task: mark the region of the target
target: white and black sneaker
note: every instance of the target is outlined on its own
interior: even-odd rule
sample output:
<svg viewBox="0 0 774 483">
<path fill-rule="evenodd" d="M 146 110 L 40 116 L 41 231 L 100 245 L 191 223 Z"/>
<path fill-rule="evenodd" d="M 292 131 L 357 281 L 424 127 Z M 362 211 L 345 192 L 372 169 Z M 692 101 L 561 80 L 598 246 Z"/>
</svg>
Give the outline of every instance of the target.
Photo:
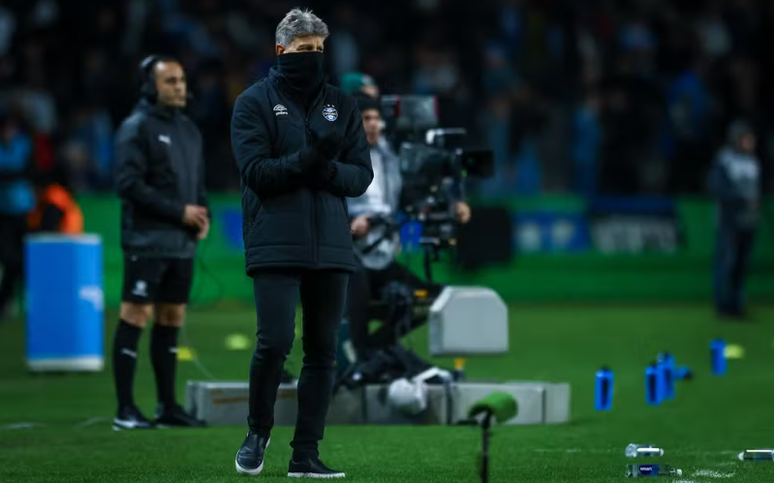
<svg viewBox="0 0 774 483">
<path fill-rule="evenodd" d="M 344 472 L 333 470 L 329 468 L 317 458 L 311 458 L 298 461 L 291 459 L 289 466 L 288 477 L 297 478 L 317 478 L 321 479 L 334 478 L 345 478 L 345 473 Z"/>
<path fill-rule="evenodd" d="M 149 420 L 134 406 L 126 406 L 120 408 L 113 422 L 113 429 L 117 431 L 121 430 L 142 429 L 155 429 L 155 424 Z"/>
<path fill-rule="evenodd" d="M 264 453 L 270 442 L 270 438 L 265 438 L 261 436 L 256 432 L 250 430 L 236 456 L 235 461 L 236 470 L 238 473 L 250 476 L 255 476 L 261 473 L 264 465 Z"/>
</svg>

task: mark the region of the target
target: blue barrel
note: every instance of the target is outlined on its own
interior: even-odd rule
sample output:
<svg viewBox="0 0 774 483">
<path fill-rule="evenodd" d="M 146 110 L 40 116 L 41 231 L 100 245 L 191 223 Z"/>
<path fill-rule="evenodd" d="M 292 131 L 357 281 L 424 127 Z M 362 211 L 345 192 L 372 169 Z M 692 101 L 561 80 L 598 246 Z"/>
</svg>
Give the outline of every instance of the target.
<svg viewBox="0 0 774 483">
<path fill-rule="evenodd" d="M 27 365 L 32 372 L 61 372 L 102 371 L 104 364 L 104 305 L 102 251 L 101 238 L 96 235 L 80 235 L 76 236 L 49 234 L 27 236 L 25 244 Z"/>
</svg>

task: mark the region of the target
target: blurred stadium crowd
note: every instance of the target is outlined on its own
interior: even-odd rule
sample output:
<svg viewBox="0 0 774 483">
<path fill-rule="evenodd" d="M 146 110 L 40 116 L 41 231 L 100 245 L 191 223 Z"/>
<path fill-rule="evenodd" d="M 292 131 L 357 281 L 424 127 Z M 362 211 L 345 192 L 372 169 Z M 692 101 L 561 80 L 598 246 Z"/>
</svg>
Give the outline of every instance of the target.
<svg viewBox="0 0 774 483">
<path fill-rule="evenodd" d="M 230 152 L 228 129 L 233 100 L 245 87 L 268 71 L 274 56 L 274 26 L 292 6 L 308 6 L 329 23 L 332 33 L 326 48 L 330 81 L 335 84 L 344 72 L 361 71 L 373 76 L 383 93 L 438 94 L 444 126 L 465 126 L 477 143 L 489 145 L 495 152 L 497 177 L 486 182 L 486 192 L 501 195 L 571 192 L 582 194 L 703 193 L 706 172 L 731 120 L 746 116 L 758 132 L 764 179 L 771 179 L 774 144 L 773 102 L 774 58 L 766 52 L 774 42 L 774 2 L 749 0 L 710 1 L 688 0 L 393 0 L 389 2 L 253 0 L 5 0 L 0 7 L 0 93 L 6 125 L 16 121 L 14 105 L 24 108 L 25 130 L 3 130 L 33 140 L 36 165 L 44 169 L 56 161 L 66 164 L 76 193 L 110 190 L 114 130 L 136 100 L 138 61 L 149 52 L 179 55 L 188 70 L 194 100 L 192 111 L 207 141 L 208 181 L 210 190 L 238 189 L 238 178 Z"/>
</svg>

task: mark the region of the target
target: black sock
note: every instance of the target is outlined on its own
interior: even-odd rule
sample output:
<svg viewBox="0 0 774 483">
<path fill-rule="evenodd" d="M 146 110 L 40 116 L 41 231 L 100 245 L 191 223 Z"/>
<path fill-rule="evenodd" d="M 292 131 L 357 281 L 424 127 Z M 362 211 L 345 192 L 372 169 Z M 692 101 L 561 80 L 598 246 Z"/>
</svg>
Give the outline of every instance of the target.
<svg viewBox="0 0 774 483">
<path fill-rule="evenodd" d="M 157 391 L 159 402 L 170 409 L 176 402 L 175 393 L 175 377 L 177 357 L 177 341 L 179 328 L 154 324 L 151 339 L 151 358 L 156 380 Z"/>
<path fill-rule="evenodd" d="M 115 386 L 119 407 L 134 406 L 133 393 L 133 383 L 137 359 L 137 350 L 138 342 L 142 329 L 124 321 L 120 320 L 115 333 L 113 349 L 113 371 Z"/>
</svg>

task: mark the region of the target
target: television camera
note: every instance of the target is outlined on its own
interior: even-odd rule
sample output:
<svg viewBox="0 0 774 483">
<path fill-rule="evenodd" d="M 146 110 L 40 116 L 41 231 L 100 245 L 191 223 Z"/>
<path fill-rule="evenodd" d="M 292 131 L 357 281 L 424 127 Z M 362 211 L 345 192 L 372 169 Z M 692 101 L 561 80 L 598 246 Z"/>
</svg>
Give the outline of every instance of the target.
<svg viewBox="0 0 774 483">
<path fill-rule="evenodd" d="M 466 129 L 462 128 L 439 128 L 438 103 L 436 96 L 414 96 L 393 95 L 382 97 L 382 116 L 385 123 L 385 133 L 398 154 L 403 182 L 400 204 L 400 210 L 404 216 L 402 221 L 379 219 L 370 222 L 388 225 L 383 237 L 367 247 L 364 253 L 373 249 L 385 238 L 392 236 L 406 224 L 412 221 L 419 222 L 422 230 L 419 243 L 425 250 L 425 273 L 428 281 L 432 282 L 431 263 L 438 260 L 440 250 L 456 245 L 456 202 L 465 197 L 465 181 L 467 177 L 485 178 L 493 175 L 493 158 L 491 150 L 467 147 Z"/>
<path fill-rule="evenodd" d="M 433 282 L 431 265 L 439 258 L 440 251 L 456 245 L 457 227 L 456 202 L 465 198 L 465 182 L 468 177 L 487 177 L 493 175 L 493 162 L 491 150 L 469 148 L 465 128 L 439 128 L 438 104 L 435 96 L 384 96 L 381 100 L 385 136 L 398 156 L 402 178 L 402 189 L 397 217 L 380 215 L 369 217 L 370 228 L 379 230 L 380 236 L 366 246 L 357 249 L 363 256 L 378 248 L 385 239 L 392 239 L 407 223 L 416 222 L 421 226 L 420 244 L 424 250 L 424 268 L 426 281 L 432 289 L 416 290 L 398 280 L 389 283 L 373 306 L 386 313 L 382 321 L 398 333 L 408 333 L 433 315 L 432 308 L 436 307 L 435 318 L 441 321 L 453 319 L 455 294 L 458 289 L 436 286 Z M 434 366 L 400 344 L 380 349 L 366 361 L 357 361 L 344 355 L 348 351 L 341 349 L 340 369 L 335 388 L 347 387 L 352 388 L 371 383 L 388 383 L 409 375 L 424 374 Z M 436 369 L 438 373 L 424 382 L 429 384 L 450 382 L 465 377 L 460 371 Z M 464 302 L 478 304 L 481 300 L 477 297 L 469 297 Z"/>
</svg>

